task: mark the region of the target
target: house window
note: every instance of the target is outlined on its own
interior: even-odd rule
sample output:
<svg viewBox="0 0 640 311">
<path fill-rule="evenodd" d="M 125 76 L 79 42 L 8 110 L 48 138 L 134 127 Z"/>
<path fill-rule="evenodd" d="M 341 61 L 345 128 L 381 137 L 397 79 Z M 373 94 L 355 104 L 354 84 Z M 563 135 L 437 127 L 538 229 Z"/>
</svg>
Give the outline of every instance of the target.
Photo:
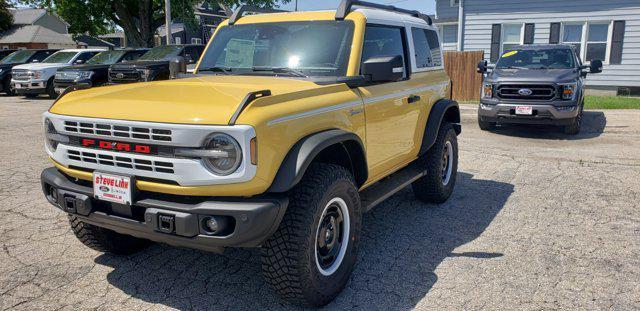
<svg viewBox="0 0 640 311">
<path fill-rule="evenodd" d="M 446 44 L 449 43 L 457 43 L 458 31 L 458 26 L 456 25 L 442 25 L 441 28 L 441 32 L 442 42 Z"/>
<path fill-rule="evenodd" d="M 609 27 L 610 23 L 588 23 L 588 33 L 586 45 L 586 61 L 590 61 L 596 59 L 604 61 L 607 59 L 607 47 L 608 43 Z"/>
<path fill-rule="evenodd" d="M 514 47 L 522 44 L 522 24 L 506 24 L 502 26 L 502 49 L 501 53 L 507 52 L 514 48 Z"/>
<path fill-rule="evenodd" d="M 202 44 L 202 39 L 200 38 L 191 38 L 191 44 Z"/>
<path fill-rule="evenodd" d="M 457 7 L 459 4 L 459 0 L 450 0 L 450 6 L 453 7 Z"/>
<path fill-rule="evenodd" d="M 174 37 L 174 44 L 178 45 L 182 44 L 181 39 L 181 37 Z"/>
<path fill-rule="evenodd" d="M 562 31 L 562 43 L 572 45 L 576 48 L 577 55 L 582 55 L 582 40 L 584 24 L 580 23 L 581 24 L 563 24 Z"/>
</svg>

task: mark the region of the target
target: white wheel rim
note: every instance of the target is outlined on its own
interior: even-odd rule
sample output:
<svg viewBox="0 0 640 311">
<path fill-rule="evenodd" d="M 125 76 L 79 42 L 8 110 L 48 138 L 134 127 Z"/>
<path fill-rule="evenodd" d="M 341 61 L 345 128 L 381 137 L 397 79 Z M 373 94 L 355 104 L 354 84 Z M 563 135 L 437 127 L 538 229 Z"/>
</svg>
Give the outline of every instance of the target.
<svg viewBox="0 0 640 311">
<path fill-rule="evenodd" d="M 316 233 L 315 237 L 314 246 L 315 262 L 319 272 L 325 276 L 329 276 L 335 273 L 340 267 L 346 253 L 348 247 L 350 234 L 350 219 L 347 204 L 342 198 L 336 197 L 329 201 L 326 205 L 320 218 L 320 221 L 316 229 Z M 341 244 L 337 256 L 328 267 L 324 267 L 320 262 L 319 255 L 318 238 L 320 234 L 321 225 L 328 211 L 337 208 L 342 217 L 342 226 L 340 229 L 343 235 L 339 238 Z"/>
<path fill-rule="evenodd" d="M 453 150 L 452 145 L 450 141 L 446 141 L 445 143 L 443 155 L 443 161 L 446 161 L 445 165 L 443 168 L 443 174 L 442 183 L 446 186 L 449 182 L 451 178 L 453 167 Z"/>
</svg>

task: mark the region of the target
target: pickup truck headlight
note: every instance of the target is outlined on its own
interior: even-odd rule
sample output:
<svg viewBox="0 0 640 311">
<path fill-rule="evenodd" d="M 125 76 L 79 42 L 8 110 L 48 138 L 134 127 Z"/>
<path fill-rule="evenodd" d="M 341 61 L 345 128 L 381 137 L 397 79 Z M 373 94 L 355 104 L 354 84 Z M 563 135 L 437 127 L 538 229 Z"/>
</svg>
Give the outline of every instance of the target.
<svg viewBox="0 0 640 311">
<path fill-rule="evenodd" d="M 42 72 L 40 71 L 30 71 L 29 74 L 33 79 L 40 79 L 42 75 Z"/>
<path fill-rule="evenodd" d="M 206 141 L 203 149 L 180 148 L 175 150 L 175 155 L 177 156 L 193 158 L 200 158 L 208 169 L 216 175 L 225 176 L 232 174 L 238 169 L 242 161 L 242 150 L 236 140 L 232 137 L 226 134 L 220 133 L 211 134 Z"/>
<path fill-rule="evenodd" d="M 493 85 L 489 83 L 484 83 L 482 89 L 482 98 L 492 98 L 493 96 Z"/>
<path fill-rule="evenodd" d="M 151 72 L 151 70 L 149 69 L 142 69 L 137 71 L 140 73 L 141 78 L 143 81 L 147 81 L 149 79 Z"/>
<path fill-rule="evenodd" d="M 559 85 L 563 100 L 574 100 L 576 99 L 577 89 L 577 82 L 573 82 L 575 83 L 571 83 L 561 84 Z"/>
</svg>

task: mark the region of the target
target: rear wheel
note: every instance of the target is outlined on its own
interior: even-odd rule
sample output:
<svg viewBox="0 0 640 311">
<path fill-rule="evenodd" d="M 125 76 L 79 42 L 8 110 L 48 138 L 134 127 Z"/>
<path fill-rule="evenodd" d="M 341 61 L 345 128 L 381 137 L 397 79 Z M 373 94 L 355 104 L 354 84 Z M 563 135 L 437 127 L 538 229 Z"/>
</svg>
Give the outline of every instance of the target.
<svg viewBox="0 0 640 311">
<path fill-rule="evenodd" d="M 582 123 L 583 115 L 583 108 L 584 107 L 580 106 L 580 110 L 577 116 L 573 119 L 571 124 L 569 125 L 564 126 L 564 133 L 570 135 L 576 135 L 580 132 Z"/>
<path fill-rule="evenodd" d="M 413 191 L 416 197 L 423 202 L 432 203 L 443 203 L 449 198 L 454 189 L 457 175 L 458 157 L 457 135 L 451 123 L 443 123 L 440 128 L 437 139 L 435 143 L 427 153 L 418 160 L 427 172 L 427 174 L 416 181 L 412 184 Z"/>
<path fill-rule="evenodd" d="M 146 248 L 152 244 L 152 242 L 147 240 L 141 239 L 131 236 L 121 234 L 111 230 L 84 223 L 75 216 L 69 214 L 68 216 L 71 228 L 78 239 L 85 245 L 97 251 L 117 255 L 129 255 L 140 251 Z"/>
<path fill-rule="evenodd" d="M 351 174 L 341 166 L 317 163 L 310 166 L 303 179 L 290 193 L 290 203 L 278 230 L 262 245 L 262 269 L 267 282 L 284 298 L 300 305 L 317 307 L 329 304 L 342 290 L 348 281 L 356 262 L 361 223 L 361 209 L 359 195 Z"/>
</svg>

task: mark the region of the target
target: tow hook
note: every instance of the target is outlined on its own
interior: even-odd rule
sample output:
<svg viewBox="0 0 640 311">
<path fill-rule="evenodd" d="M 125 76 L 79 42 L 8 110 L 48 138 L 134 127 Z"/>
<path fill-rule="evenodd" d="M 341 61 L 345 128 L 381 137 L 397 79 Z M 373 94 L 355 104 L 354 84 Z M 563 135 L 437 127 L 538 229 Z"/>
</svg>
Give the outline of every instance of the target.
<svg viewBox="0 0 640 311">
<path fill-rule="evenodd" d="M 164 233 L 173 234 L 175 230 L 175 216 L 169 215 L 165 215 L 159 214 L 158 217 L 158 229 L 159 231 Z"/>
</svg>

